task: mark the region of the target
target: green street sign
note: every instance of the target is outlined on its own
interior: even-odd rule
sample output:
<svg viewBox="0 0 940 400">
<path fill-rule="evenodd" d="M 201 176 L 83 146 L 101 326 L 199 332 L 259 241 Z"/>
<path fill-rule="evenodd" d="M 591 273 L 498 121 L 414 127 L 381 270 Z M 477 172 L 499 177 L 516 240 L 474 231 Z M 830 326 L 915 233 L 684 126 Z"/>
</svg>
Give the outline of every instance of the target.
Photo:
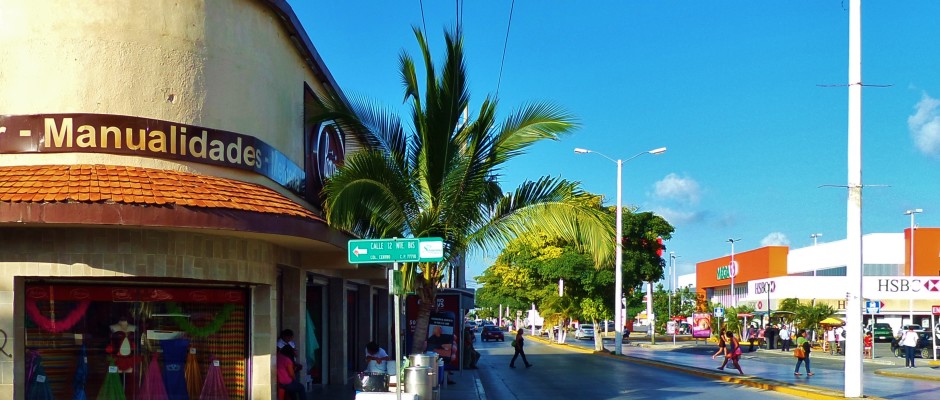
<svg viewBox="0 0 940 400">
<path fill-rule="evenodd" d="M 367 263 L 412 262 L 437 262 L 443 260 L 443 238 L 395 238 L 393 239 L 372 239 L 352 240 L 348 241 L 348 262 L 352 264 Z"/>
</svg>

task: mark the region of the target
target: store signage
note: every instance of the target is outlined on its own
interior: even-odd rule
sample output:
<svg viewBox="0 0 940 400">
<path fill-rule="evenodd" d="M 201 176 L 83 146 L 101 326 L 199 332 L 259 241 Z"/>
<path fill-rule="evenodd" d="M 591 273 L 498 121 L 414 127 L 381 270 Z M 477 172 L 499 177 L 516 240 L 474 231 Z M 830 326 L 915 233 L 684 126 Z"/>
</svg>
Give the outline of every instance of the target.
<svg viewBox="0 0 940 400">
<path fill-rule="evenodd" d="M 940 315 L 940 305 L 936 305 L 932 306 L 932 314 L 935 315 Z"/>
<path fill-rule="evenodd" d="M 73 113 L 67 114 L 0 115 L 0 153 L 70 153 L 81 152 L 114 154 L 169 159 L 215 165 L 252 171 L 267 177 L 297 194 L 303 194 L 305 179 L 304 171 L 283 154 L 261 140 L 251 136 L 227 131 L 146 118 L 122 115 Z"/>
<path fill-rule="evenodd" d="M 729 279 L 732 277 L 736 277 L 738 272 L 738 264 L 736 261 L 726 266 L 722 266 L 717 269 L 717 280 Z"/>
<path fill-rule="evenodd" d="M 768 281 L 764 282 L 754 282 L 754 293 L 759 294 L 774 293 L 776 289 L 776 283 L 773 281 Z"/>
<path fill-rule="evenodd" d="M 348 244 L 348 261 L 353 264 L 360 263 L 418 262 L 437 262 L 443 260 L 443 238 L 393 238 L 391 239 L 376 239 L 350 240 Z"/>
<path fill-rule="evenodd" d="M 878 291 L 881 292 L 915 292 L 914 293 L 923 291 L 930 292 L 940 292 L 940 279 L 905 279 L 878 279 Z"/>
</svg>

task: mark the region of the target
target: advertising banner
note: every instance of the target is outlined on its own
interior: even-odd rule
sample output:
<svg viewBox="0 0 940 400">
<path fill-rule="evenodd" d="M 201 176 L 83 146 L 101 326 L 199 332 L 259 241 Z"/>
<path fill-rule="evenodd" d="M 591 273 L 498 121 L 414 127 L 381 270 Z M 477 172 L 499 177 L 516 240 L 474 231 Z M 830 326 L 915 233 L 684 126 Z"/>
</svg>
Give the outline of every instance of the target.
<svg viewBox="0 0 940 400">
<path fill-rule="evenodd" d="M 430 316 L 428 332 L 426 351 L 433 351 L 437 353 L 443 358 L 448 369 L 459 369 L 460 363 L 460 356 L 462 321 L 457 318 L 460 312 L 459 305 L 459 296 L 443 296 L 439 295 L 436 299 L 435 305 Z M 406 300 L 406 318 L 408 329 L 406 344 L 407 349 L 413 349 L 415 327 L 417 323 L 419 300 L 416 295 L 409 295 Z"/>
<path fill-rule="evenodd" d="M 712 316 L 708 313 L 693 313 L 692 336 L 694 338 L 709 338 L 711 335 L 711 320 Z"/>
</svg>

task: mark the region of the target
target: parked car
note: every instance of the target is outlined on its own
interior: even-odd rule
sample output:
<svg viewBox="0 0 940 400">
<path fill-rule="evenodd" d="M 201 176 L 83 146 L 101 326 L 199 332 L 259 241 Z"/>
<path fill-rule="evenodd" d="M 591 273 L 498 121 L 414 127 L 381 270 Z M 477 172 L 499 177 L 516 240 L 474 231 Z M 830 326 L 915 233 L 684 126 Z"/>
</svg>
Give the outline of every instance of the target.
<svg viewBox="0 0 940 400">
<path fill-rule="evenodd" d="M 492 340 L 505 341 L 504 333 L 497 327 L 492 325 L 484 325 L 480 334 L 481 341 L 488 341 Z"/>
<path fill-rule="evenodd" d="M 875 323 L 872 330 L 873 341 L 890 341 L 894 336 L 894 331 L 890 324 L 886 323 Z"/>
<path fill-rule="evenodd" d="M 933 357 L 931 346 L 932 346 L 932 341 L 929 333 L 925 332 L 917 332 L 918 336 L 917 345 L 915 349 L 915 356 L 918 354 L 925 359 Z M 892 338 L 891 347 L 892 352 L 898 357 L 904 357 L 904 350 L 898 344 L 898 338 Z"/>
<path fill-rule="evenodd" d="M 909 327 L 913 327 L 914 332 L 924 332 L 925 330 L 921 325 L 917 324 L 906 324 L 901 326 L 901 329 L 895 334 L 899 335 L 903 332 L 908 331 Z"/>
<path fill-rule="evenodd" d="M 581 324 L 575 332 L 575 339 L 593 339 L 594 335 L 594 326 L 591 324 Z"/>
</svg>

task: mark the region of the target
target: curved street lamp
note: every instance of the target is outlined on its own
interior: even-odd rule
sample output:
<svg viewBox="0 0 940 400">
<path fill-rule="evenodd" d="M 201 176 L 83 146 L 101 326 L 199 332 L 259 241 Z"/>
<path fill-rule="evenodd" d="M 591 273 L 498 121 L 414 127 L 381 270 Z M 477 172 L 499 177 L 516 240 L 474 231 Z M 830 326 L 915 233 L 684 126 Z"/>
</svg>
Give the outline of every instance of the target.
<svg viewBox="0 0 940 400">
<path fill-rule="evenodd" d="M 623 306 L 621 302 L 622 294 L 622 179 L 622 165 L 627 162 L 645 154 L 659 155 L 667 151 L 666 147 L 660 147 L 652 150 L 641 152 L 625 160 L 618 159 L 616 160 L 602 153 L 582 148 L 575 148 L 574 151 L 577 154 L 595 153 L 617 164 L 617 191 L 616 224 L 615 265 L 615 293 L 614 297 L 615 317 L 615 354 L 622 354 L 622 348 L 623 326 L 624 322 L 623 315 Z M 651 296 L 647 296 L 648 304 L 648 309 L 651 305 Z"/>
</svg>

